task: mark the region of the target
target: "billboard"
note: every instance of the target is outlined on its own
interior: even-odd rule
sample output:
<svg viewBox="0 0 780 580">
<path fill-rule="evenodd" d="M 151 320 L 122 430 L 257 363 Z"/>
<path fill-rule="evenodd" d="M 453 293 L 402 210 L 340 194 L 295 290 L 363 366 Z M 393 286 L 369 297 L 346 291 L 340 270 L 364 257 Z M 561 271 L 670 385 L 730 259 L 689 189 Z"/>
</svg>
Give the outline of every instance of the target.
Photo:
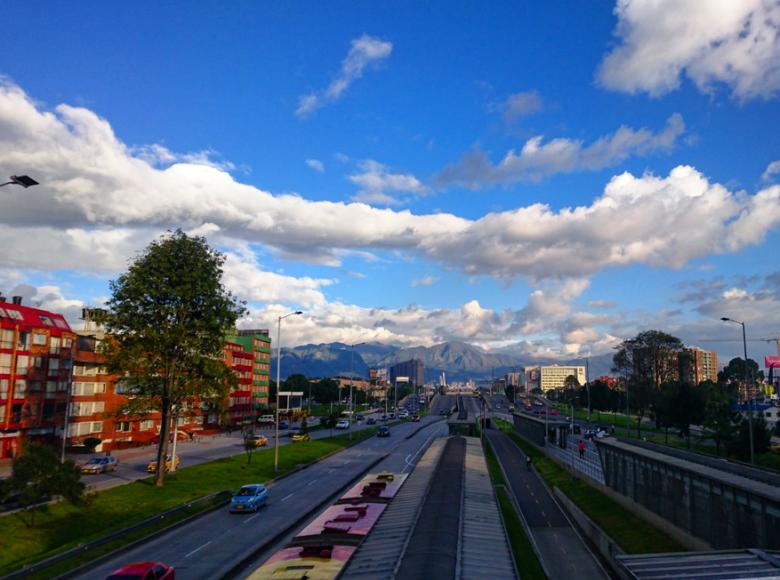
<svg viewBox="0 0 780 580">
<path fill-rule="evenodd" d="M 765 359 L 765 368 L 769 368 L 773 366 L 776 368 L 780 368 L 780 356 L 766 356 Z"/>
</svg>

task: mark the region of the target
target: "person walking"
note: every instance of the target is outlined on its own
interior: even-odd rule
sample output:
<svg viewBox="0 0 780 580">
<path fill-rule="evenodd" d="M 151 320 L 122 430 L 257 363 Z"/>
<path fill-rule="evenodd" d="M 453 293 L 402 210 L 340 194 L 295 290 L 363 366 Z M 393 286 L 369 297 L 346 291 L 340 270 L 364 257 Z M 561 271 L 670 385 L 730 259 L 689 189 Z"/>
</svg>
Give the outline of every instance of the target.
<svg viewBox="0 0 780 580">
<path fill-rule="evenodd" d="M 531 463 L 532 461 L 530 455 L 526 455 L 526 467 L 529 472 L 531 469 Z"/>
<path fill-rule="evenodd" d="M 584 458 L 585 450 L 585 445 L 584 441 L 580 438 L 578 445 L 579 455 L 582 460 Z"/>
</svg>

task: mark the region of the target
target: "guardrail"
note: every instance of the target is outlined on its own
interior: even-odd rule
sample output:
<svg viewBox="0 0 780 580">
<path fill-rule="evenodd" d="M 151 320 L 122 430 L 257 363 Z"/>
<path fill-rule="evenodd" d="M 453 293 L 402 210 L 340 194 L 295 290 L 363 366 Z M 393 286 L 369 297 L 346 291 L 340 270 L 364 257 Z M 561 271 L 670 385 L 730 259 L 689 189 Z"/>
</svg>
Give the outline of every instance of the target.
<svg viewBox="0 0 780 580">
<path fill-rule="evenodd" d="M 118 539 L 163 520 L 168 517 L 200 504 L 208 502 L 214 502 L 214 508 L 224 505 L 229 501 L 232 494 L 227 489 L 197 499 L 157 514 L 140 522 L 94 540 L 74 547 L 65 551 L 30 565 L 24 566 L 18 570 L 2 577 L 4 580 L 9 579 L 23 578 L 33 573 L 41 571 L 61 562 L 88 552 L 93 549 Z M 171 526 L 167 526 L 159 531 L 167 530 Z M 148 540 L 149 536 L 144 536 L 143 540 Z M 122 546 L 123 551 L 128 546 Z M 94 566 L 94 560 L 89 564 Z"/>
</svg>

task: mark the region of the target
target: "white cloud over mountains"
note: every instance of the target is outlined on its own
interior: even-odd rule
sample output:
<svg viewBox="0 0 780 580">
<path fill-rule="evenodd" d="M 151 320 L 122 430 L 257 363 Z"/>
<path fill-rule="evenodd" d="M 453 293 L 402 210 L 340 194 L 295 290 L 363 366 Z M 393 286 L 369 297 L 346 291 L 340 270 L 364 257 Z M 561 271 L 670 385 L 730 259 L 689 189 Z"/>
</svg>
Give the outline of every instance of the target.
<svg viewBox="0 0 780 580">
<path fill-rule="evenodd" d="M 392 43 L 365 34 L 360 37 L 352 40 L 350 49 L 346 57 L 342 62 L 340 71 L 336 78 L 323 91 L 310 93 L 300 97 L 296 115 L 300 117 L 305 117 L 327 104 L 335 101 L 340 98 L 350 85 L 356 80 L 362 77 L 364 70 L 369 66 L 379 62 L 389 57 L 393 47 Z"/>
<path fill-rule="evenodd" d="M 616 165 L 633 156 L 644 156 L 659 152 L 670 152 L 685 129 L 682 116 L 675 113 L 669 117 L 664 128 L 656 133 L 644 128 L 638 130 L 623 126 L 611 134 L 603 136 L 587 145 L 581 140 L 558 138 L 545 142 L 543 136 L 535 136 L 528 140 L 519 151 L 509 150 L 500 162 L 493 164 L 485 152 L 478 149 L 463 156 L 456 164 L 448 166 L 438 174 L 436 181 L 440 186 L 457 185 L 476 190 L 487 186 L 537 180 L 549 175 L 579 171 L 593 171 Z"/>
<path fill-rule="evenodd" d="M 60 105 L 52 111 L 40 109 L 17 86 L 0 86 L 0 168 L 7 173 L 30 173 L 43 184 L 28 190 L 7 191 L 0 219 L 0 237 L 14 268 L 48 270 L 67 268 L 97 272 L 115 272 L 152 238 L 168 228 L 196 229 L 205 226 L 225 239 L 261 244 L 288 258 L 337 266 L 345 252 L 401 251 L 471 274 L 482 274 L 508 279 L 520 276 L 537 279 L 589 276 L 606 267 L 639 264 L 678 268 L 697 257 L 723 252 L 732 252 L 760 242 L 766 232 L 780 225 L 780 186 L 770 186 L 751 196 L 711 182 L 693 167 L 679 166 L 667 176 L 621 174 L 611 179 L 604 190 L 590 205 L 558 209 L 539 203 L 471 220 L 444 213 L 423 214 L 375 208 L 363 203 L 311 201 L 295 195 L 276 195 L 236 181 L 228 172 L 209 164 L 179 162 L 160 168 L 141 158 L 115 136 L 108 122 L 86 109 Z M 380 180 L 396 175 L 378 170 Z"/>
<path fill-rule="evenodd" d="M 776 0 L 656 0 L 650 1 L 618 0 L 614 11 L 618 19 L 615 33 L 620 43 L 604 59 L 596 76 L 604 87 L 630 93 L 644 92 L 657 97 L 679 88 L 683 74 L 693 82 L 699 90 L 710 94 L 718 85 L 726 85 L 737 100 L 774 97 L 780 89 L 780 3 Z"/>
</svg>

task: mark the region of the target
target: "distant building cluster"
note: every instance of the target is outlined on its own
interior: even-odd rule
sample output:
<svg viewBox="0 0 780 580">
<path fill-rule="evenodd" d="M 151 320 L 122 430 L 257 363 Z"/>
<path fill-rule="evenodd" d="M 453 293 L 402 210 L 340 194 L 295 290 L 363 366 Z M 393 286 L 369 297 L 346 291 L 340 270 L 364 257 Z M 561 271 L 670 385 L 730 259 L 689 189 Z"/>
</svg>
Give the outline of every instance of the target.
<svg viewBox="0 0 780 580">
<path fill-rule="evenodd" d="M 388 371 L 390 384 L 394 385 L 400 382 L 407 382 L 414 388 L 423 387 L 425 383 L 424 374 L 424 364 L 422 360 L 416 359 L 412 359 L 407 361 L 401 362 L 391 366 Z"/>
<path fill-rule="evenodd" d="M 89 309 L 85 310 L 86 329 L 74 331 L 62 315 L 23 305 L 21 297 L 14 297 L 10 303 L 0 296 L 0 460 L 18 456 L 24 441 L 37 441 L 53 444 L 61 442 L 64 430 L 69 445 L 78 445 L 88 438 L 98 438 L 101 442 L 96 450 L 101 451 L 150 443 L 159 434 L 161 418 L 157 411 L 138 417 L 121 414 L 128 400 L 120 382 L 108 372 L 100 346 L 107 338 L 104 332 L 89 324 Z M 223 353 L 225 363 L 236 375 L 237 385 L 221 406 L 225 415 L 220 416 L 216 407 L 203 404 L 179 412 L 177 427 L 187 433 L 202 432 L 226 424 L 239 425 L 254 419 L 259 408 L 268 405 L 271 340 L 267 330 L 242 330 L 226 338 Z"/>
</svg>

